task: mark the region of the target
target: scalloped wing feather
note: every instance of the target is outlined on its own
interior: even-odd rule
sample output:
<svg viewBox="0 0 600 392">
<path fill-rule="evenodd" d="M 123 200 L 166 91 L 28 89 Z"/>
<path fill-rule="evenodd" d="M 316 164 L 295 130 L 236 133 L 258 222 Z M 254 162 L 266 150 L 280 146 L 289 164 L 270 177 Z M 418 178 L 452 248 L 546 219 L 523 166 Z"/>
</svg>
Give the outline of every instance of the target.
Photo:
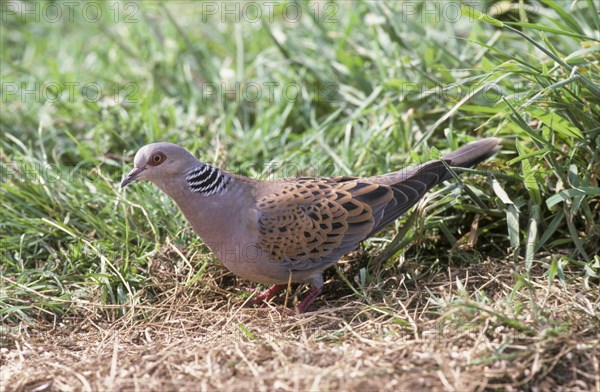
<svg viewBox="0 0 600 392">
<path fill-rule="evenodd" d="M 258 223 L 259 237 L 258 244 L 260 248 L 268 253 L 271 260 L 290 263 L 296 271 L 318 267 L 314 264 L 328 264 L 335 261 L 344 254 L 353 249 L 371 233 L 381 219 L 385 208 L 393 201 L 394 191 L 388 186 L 350 180 L 338 183 L 333 180 L 304 178 L 277 182 L 275 188 L 258 199 L 257 206 L 260 213 Z"/>
</svg>

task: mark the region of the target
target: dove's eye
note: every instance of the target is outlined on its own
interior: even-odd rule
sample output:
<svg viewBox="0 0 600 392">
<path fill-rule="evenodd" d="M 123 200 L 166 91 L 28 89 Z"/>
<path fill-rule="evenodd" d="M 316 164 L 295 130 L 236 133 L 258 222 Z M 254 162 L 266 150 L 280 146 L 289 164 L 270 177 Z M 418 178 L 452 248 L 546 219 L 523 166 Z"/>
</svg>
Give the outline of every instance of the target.
<svg viewBox="0 0 600 392">
<path fill-rule="evenodd" d="M 157 166 L 159 165 L 166 160 L 166 156 L 161 152 L 157 152 L 151 157 L 148 163 L 149 165 L 153 166 Z"/>
</svg>

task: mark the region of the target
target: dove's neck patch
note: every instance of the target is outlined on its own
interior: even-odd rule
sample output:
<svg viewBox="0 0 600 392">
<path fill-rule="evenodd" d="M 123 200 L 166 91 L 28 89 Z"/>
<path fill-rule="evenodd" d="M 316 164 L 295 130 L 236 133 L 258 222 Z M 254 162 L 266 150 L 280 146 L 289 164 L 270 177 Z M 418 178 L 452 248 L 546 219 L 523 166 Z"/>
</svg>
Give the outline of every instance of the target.
<svg viewBox="0 0 600 392">
<path fill-rule="evenodd" d="M 230 176 L 214 166 L 202 163 L 200 165 L 188 172 L 186 176 L 186 180 L 192 192 L 199 193 L 206 197 L 217 193 L 222 193 L 226 190 L 230 177 Z"/>
</svg>

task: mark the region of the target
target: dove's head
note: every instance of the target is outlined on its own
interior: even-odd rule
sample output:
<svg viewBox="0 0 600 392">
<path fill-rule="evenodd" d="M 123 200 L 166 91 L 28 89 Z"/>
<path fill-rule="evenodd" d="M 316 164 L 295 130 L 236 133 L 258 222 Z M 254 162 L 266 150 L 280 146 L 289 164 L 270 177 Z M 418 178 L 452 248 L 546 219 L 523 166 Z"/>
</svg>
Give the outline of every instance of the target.
<svg viewBox="0 0 600 392">
<path fill-rule="evenodd" d="M 122 182 L 120 187 L 124 187 L 135 180 L 147 180 L 156 184 L 160 183 L 165 179 L 177 177 L 183 175 L 191 168 L 198 164 L 198 160 L 183 148 L 175 144 L 163 142 L 147 144 L 137 152 L 134 159 L 134 167 Z"/>
</svg>

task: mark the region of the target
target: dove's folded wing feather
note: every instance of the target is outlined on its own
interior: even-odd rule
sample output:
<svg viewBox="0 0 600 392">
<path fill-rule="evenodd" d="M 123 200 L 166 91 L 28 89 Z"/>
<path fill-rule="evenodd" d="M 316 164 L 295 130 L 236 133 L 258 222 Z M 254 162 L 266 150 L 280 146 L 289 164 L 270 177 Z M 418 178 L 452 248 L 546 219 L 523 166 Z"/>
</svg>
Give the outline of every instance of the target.
<svg viewBox="0 0 600 392">
<path fill-rule="evenodd" d="M 268 192 L 258 199 L 257 206 L 260 213 L 258 222 L 259 238 L 259 247 L 268 252 L 271 260 L 289 263 L 294 270 L 310 269 L 333 262 L 354 248 L 369 235 L 382 219 L 385 208 L 393 202 L 394 191 L 388 186 L 351 180 L 342 182 L 325 179 L 295 179 L 291 181 L 278 181 Z"/>
</svg>

